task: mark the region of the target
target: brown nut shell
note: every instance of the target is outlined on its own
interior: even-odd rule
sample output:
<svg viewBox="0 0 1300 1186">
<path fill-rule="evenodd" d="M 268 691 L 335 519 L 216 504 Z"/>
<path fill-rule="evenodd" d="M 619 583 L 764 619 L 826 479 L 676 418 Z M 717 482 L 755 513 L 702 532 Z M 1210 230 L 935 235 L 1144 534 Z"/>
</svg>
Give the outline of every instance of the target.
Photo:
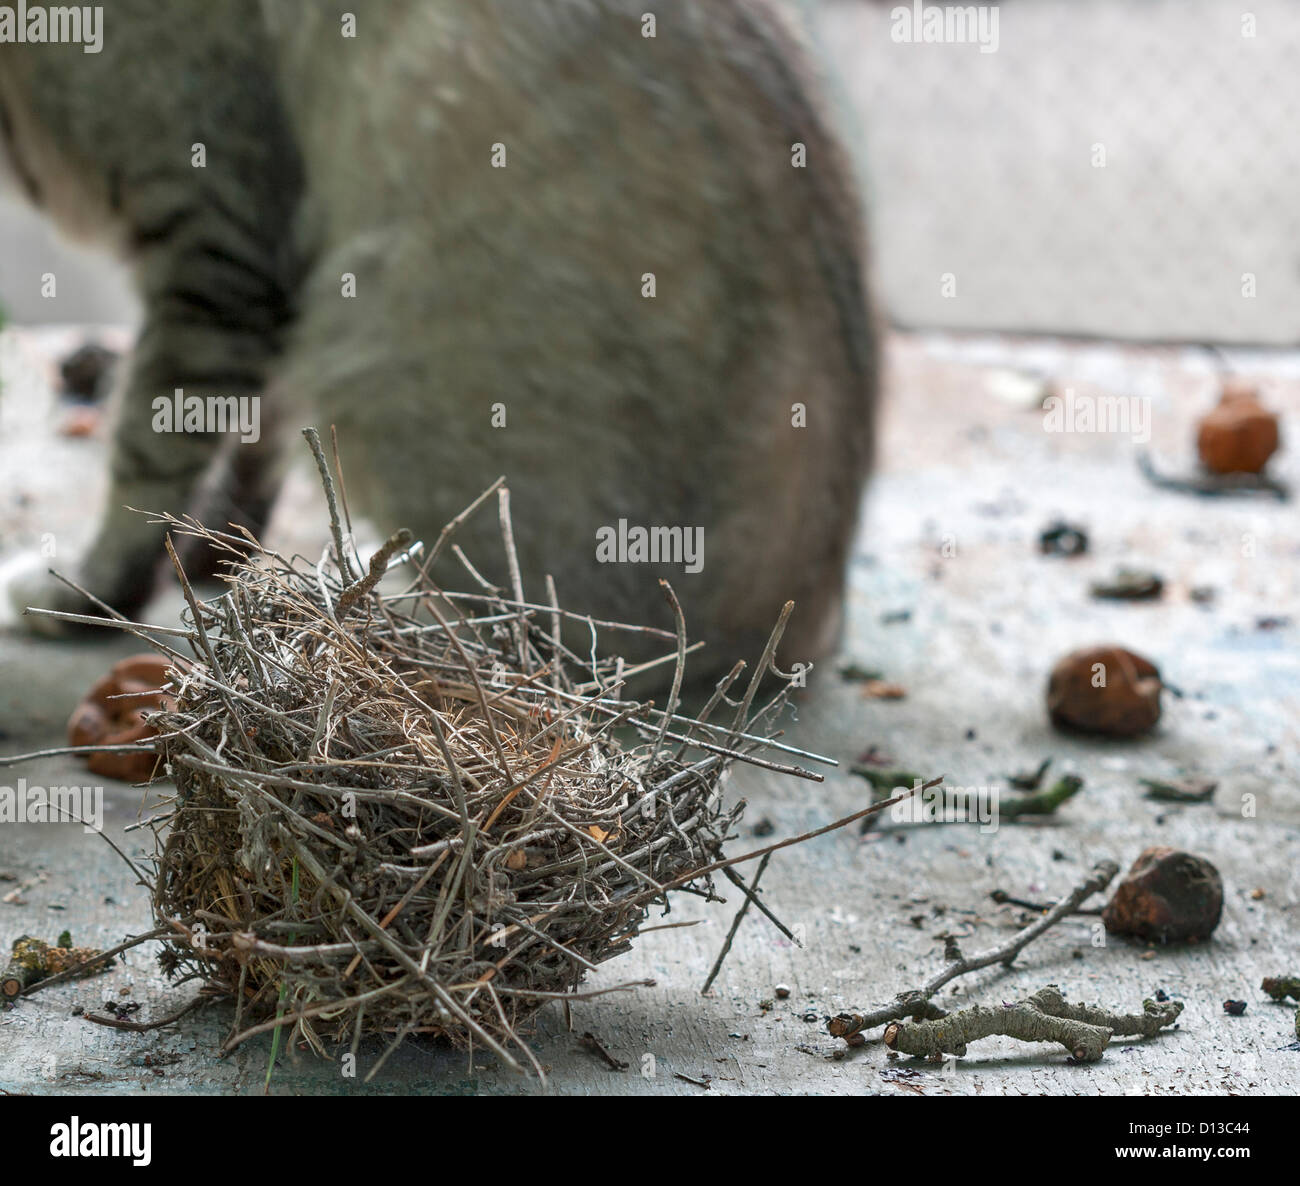
<svg viewBox="0 0 1300 1186">
<path fill-rule="evenodd" d="M 1146 658 L 1118 646 L 1109 645 L 1085 648 L 1069 653 L 1056 664 L 1050 676 L 1047 692 L 1048 710 L 1054 725 L 1086 732 L 1117 737 L 1132 737 L 1148 731 L 1156 725 L 1161 715 L 1160 695 L 1162 684 L 1158 669 Z"/>
<path fill-rule="evenodd" d="M 1152 846 L 1143 851 L 1117 887 L 1101 916 L 1108 931 L 1162 943 L 1205 939 L 1211 935 L 1220 920 L 1223 902 L 1223 886 L 1221 876 L 1213 864 L 1204 858 L 1165 846 Z"/>
<path fill-rule="evenodd" d="M 1255 389 L 1239 382 L 1225 385 L 1220 403 L 1202 418 L 1198 427 L 1197 446 L 1200 459 L 1205 468 L 1216 474 L 1259 473 L 1279 446 L 1280 439 L 1278 417 L 1259 402 Z"/>
</svg>

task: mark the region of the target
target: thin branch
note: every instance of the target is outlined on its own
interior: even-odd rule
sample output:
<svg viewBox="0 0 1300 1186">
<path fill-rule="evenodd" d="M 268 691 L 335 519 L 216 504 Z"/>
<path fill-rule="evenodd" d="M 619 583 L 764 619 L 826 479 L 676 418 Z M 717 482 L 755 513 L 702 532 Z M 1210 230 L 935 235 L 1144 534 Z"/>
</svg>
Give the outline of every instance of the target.
<svg viewBox="0 0 1300 1186">
<path fill-rule="evenodd" d="M 1118 865 L 1112 860 L 1102 860 L 1095 865 L 1089 877 L 1058 902 L 1045 914 L 1004 942 L 974 957 L 963 957 L 955 940 L 950 938 L 946 945 L 947 964 L 920 988 L 900 993 L 893 1002 L 866 1013 L 842 1013 L 831 1019 L 827 1029 L 834 1037 L 849 1038 L 864 1030 L 908 1017 L 936 1019 L 944 1017 L 944 1011 L 931 1004 L 931 999 L 942 987 L 955 978 L 994 964 L 1009 966 L 1027 945 L 1062 919 L 1074 913 L 1083 901 L 1106 888 L 1118 872 Z"/>
</svg>

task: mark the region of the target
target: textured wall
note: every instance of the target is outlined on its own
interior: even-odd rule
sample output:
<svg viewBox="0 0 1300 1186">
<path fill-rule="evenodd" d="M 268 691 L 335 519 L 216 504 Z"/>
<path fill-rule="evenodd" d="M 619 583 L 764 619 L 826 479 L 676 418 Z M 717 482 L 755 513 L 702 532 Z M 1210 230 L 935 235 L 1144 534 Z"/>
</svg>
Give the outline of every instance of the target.
<svg viewBox="0 0 1300 1186">
<path fill-rule="evenodd" d="M 998 6 L 997 52 L 983 53 L 976 44 L 897 43 L 891 36 L 896 5 L 866 0 L 825 0 L 819 9 L 822 39 L 844 82 L 871 177 L 879 279 L 889 313 L 902 325 L 1063 332 L 1111 337 L 1291 344 L 1300 339 L 1300 122 L 1300 6 L 1268 0 L 1246 5 L 1222 0 L 1008 0 Z M 1254 273 L 1257 296 L 1242 297 L 1242 274 Z M 942 295 L 941 276 L 956 276 L 956 296 Z M 1247 11 L 1255 17 L 1255 37 L 1242 36 Z M 1105 166 L 1094 167 L 1094 145 L 1104 146 Z"/>
</svg>

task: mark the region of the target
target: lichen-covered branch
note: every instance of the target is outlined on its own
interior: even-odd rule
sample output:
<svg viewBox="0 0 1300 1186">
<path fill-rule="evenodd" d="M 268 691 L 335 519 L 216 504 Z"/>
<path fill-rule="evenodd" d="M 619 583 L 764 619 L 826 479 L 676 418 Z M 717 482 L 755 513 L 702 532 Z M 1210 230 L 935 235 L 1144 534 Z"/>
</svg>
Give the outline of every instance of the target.
<svg viewBox="0 0 1300 1186">
<path fill-rule="evenodd" d="M 41 982 L 56 976 L 71 978 L 90 977 L 108 970 L 111 965 L 111 954 L 98 949 L 86 947 L 73 947 L 70 942 L 54 945 L 30 936 L 22 936 L 12 944 L 11 960 L 0 979 L 0 995 L 7 1000 L 12 1000 Z"/>
<path fill-rule="evenodd" d="M 1079 1062 L 1099 1060 L 1113 1035 L 1151 1036 L 1174 1022 L 1182 1011 L 1182 1002 L 1145 1000 L 1142 1014 L 1118 1014 L 1096 1006 L 1069 1004 L 1057 986 L 1049 985 L 1020 1002 L 998 1006 L 973 1006 L 936 1020 L 891 1023 L 885 1030 L 884 1042 L 891 1050 L 916 1056 L 939 1057 L 945 1054 L 964 1056 L 970 1043 L 986 1037 L 1004 1036 L 1027 1042 L 1052 1042 L 1061 1044 Z"/>
<path fill-rule="evenodd" d="M 1300 1002 L 1300 976 L 1286 975 L 1277 977 L 1267 977 L 1262 980 L 1261 989 L 1275 1001 L 1284 1001 L 1288 996 L 1295 1000 Z"/>
</svg>

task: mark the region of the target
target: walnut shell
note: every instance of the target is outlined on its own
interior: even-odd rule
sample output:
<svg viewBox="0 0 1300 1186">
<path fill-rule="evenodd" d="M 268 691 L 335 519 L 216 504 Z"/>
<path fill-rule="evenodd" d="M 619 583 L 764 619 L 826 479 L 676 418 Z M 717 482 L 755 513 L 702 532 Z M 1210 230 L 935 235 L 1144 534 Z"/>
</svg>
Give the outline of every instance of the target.
<svg viewBox="0 0 1300 1186">
<path fill-rule="evenodd" d="M 1214 931 L 1220 919 L 1223 901 L 1222 879 L 1214 865 L 1204 858 L 1165 846 L 1152 846 L 1143 851 L 1117 887 L 1102 916 L 1106 929 L 1112 933 L 1127 934 L 1161 943 L 1205 939 Z"/>
<path fill-rule="evenodd" d="M 1197 443 L 1199 456 L 1206 469 L 1219 474 L 1260 472 L 1279 445 L 1278 417 L 1260 403 L 1256 388 L 1240 381 L 1225 382 L 1220 403 L 1202 418 L 1199 425 Z"/>
<path fill-rule="evenodd" d="M 1147 659 L 1118 646 L 1095 646 L 1074 651 L 1062 658 L 1053 668 L 1047 690 L 1047 706 L 1054 725 L 1087 732 L 1119 737 L 1135 736 L 1153 728 L 1161 716 L 1160 695 L 1162 684 L 1158 669 Z"/>
<path fill-rule="evenodd" d="M 173 709 L 175 700 L 159 686 L 166 681 L 171 662 L 162 656 L 143 654 L 124 659 L 93 684 L 71 715 L 68 724 L 69 744 L 113 746 L 138 743 L 156 735 L 157 730 L 146 718 L 146 712 Z M 144 782 L 154 774 L 157 757 L 151 753 L 98 752 L 88 755 L 87 765 L 92 773 L 129 782 Z"/>
</svg>

